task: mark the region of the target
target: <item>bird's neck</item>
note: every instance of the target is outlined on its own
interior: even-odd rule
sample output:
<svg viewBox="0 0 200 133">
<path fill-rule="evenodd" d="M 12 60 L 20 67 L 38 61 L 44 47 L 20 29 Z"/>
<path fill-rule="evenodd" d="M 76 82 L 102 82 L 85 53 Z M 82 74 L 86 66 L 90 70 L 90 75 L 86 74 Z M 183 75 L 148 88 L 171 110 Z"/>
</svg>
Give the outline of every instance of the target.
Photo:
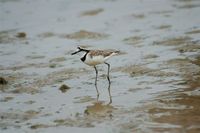
<svg viewBox="0 0 200 133">
<path fill-rule="evenodd" d="M 89 52 L 90 51 L 85 51 L 86 53 L 84 55 L 81 59 L 81 60 L 83 63 L 86 59 L 86 57 Z"/>
</svg>

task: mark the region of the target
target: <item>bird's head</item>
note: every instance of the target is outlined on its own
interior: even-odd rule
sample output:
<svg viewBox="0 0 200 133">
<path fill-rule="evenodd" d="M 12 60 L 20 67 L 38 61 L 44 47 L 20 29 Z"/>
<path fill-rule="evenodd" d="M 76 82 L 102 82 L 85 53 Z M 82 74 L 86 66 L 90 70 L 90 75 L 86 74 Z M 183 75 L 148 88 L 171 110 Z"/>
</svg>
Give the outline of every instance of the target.
<svg viewBox="0 0 200 133">
<path fill-rule="evenodd" d="M 82 48 L 79 46 L 78 46 L 76 51 L 70 54 L 73 55 L 74 55 L 80 52 L 89 52 L 89 50 Z"/>
</svg>

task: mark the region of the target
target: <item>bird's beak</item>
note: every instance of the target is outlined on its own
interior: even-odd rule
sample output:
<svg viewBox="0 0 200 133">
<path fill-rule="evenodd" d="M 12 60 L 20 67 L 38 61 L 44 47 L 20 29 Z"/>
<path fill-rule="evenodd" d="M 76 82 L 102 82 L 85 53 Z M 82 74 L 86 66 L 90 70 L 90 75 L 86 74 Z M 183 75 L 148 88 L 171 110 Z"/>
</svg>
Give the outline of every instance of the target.
<svg viewBox="0 0 200 133">
<path fill-rule="evenodd" d="M 70 54 L 72 55 L 76 54 L 80 52 L 80 50 L 78 50 L 72 53 Z"/>
</svg>

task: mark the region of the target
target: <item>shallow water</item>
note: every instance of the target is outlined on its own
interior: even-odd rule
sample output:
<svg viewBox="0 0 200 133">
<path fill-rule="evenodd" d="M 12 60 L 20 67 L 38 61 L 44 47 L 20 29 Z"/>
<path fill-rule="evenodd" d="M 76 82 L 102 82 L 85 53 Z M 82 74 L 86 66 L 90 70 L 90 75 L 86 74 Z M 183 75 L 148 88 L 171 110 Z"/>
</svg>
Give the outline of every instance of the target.
<svg viewBox="0 0 200 133">
<path fill-rule="evenodd" d="M 1 24 L 0 31 L 0 75 L 1 79 L 0 83 L 0 131 L 4 133 L 17 132 L 82 132 L 128 132 L 150 133 L 161 132 L 185 132 L 196 133 L 200 131 L 199 124 L 200 124 L 199 91 L 200 84 L 199 80 L 200 66 L 200 31 L 200 14 L 200 2 L 197 0 L 149 0 L 124 0 L 80 1 L 60 0 L 56 1 L 50 0 L 46 1 L 2 0 L 0 6 L 0 20 Z M 122 54 L 111 58 L 108 62 L 111 64 L 111 74 L 110 72 L 111 84 L 112 104 L 109 104 L 108 83 L 106 76 L 107 65 L 99 65 L 98 87 L 100 94 L 98 100 L 94 84 L 95 76 L 95 72 L 93 68 L 87 66 L 80 61 L 80 56 L 70 56 L 78 44 L 89 49 L 113 49 L 120 50 Z M 7 80 L 7 84 L 3 80 Z"/>
</svg>

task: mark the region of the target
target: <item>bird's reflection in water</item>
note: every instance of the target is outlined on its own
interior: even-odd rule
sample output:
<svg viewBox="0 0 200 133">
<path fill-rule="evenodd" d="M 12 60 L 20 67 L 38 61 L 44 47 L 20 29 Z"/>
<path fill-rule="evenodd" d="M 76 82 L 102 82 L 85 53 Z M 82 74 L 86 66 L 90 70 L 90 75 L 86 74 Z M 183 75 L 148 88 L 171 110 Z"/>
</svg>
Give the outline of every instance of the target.
<svg viewBox="0 0 200 133">
<path fill-rule="evenodd" d="M 108 86 L 107 90 L 108 88 L 109 96 L 109 104 L 113 103 L 112 102 L 111 89 L 110 90 L 111 84 L 111 82 L 109 82 Z M 99 100 L 99 93 L 97 93 L 97 103 Z M 98 90 L 97 86 L 95 85 L 96 90 Z"/>
</svg>

